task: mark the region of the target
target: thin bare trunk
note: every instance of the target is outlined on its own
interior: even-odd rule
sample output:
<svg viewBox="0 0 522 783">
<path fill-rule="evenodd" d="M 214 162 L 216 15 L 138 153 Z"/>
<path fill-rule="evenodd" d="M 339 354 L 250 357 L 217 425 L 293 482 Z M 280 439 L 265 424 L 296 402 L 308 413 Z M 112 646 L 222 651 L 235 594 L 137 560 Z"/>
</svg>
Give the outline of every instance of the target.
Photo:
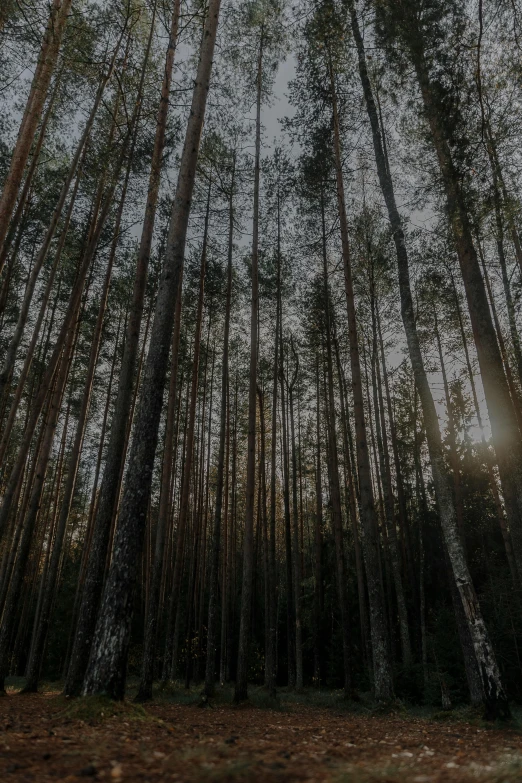
<svg viewBox="0 0 522 783">
<path fill-rule="evenodd" d="M 483 685 L 486 711 L 489 715 L 509 715 L 509 708 L 494 653 L 474 589 L 458 534 L 456 515 L 452 494 L 451 482 L 445 466 L 438 418 L 424 366 L 416 325 L 409 275 L 409 263 L 401 217 L 397 208 L 391 176 L 383 144 L 382 132 L 367 68 L 364 47 L 353 0 L 349 0 L 351 23 L 358 54 L 358 66 L 371 128 L 378 176 L 389 217 L 396 249 L 401 303 L 401 312 L 406 334 L 409 354 L 422 407 L 437 501 L 444 536 L 453 573 L 457 584 Z"/>
<path fill-rule="evenodd" d="M 17 140 L 0 200 L 0 249 L 4 244 L 27 162 L 46 98 L 57 60 L 72 0 L 53 0 L 50 13 L 29 95 L 20 127 Z"/>
<path fill-rule="evenodd" d="M 225 457 L 227 411 L 227 400 L 229 380 L 229 343 L 233 268 L 232 270 L 234 222 L 235 173 L 235 151 L 233 155 L 229 200 L 229 223 L 228 246 L 227 280 L 221 378 L 221 397 L 219 438 L 213 531 L 211 540 L 210 567 L 210 585 L 207 632 L 207 651 L 204 692 L 207 697 L 212 696 L 214 691 L 216 659 L 219 562 L 221 543 L 222 517 Z M 223 557 L 223 569 L 226 569 L 226 561 Z M 226 599 L 223 592 L 222 598 L 223 606 Z"/>
<path fill-rule="evenodd" d="M 344 190 L 340 138 L 340 132 L 334 71 L 330 62 L 330 78 L 334 133 L 334 151 L 336 174 L 338 209 L 340 224 L 349 338 L 357 451 L 357 458 L 361 504 L 361 520 L 363 531 L 363 551 L 366 569 L 370 617 L 370 624 L 373 660 L 375 697 L 379 700 L 387 701 L 393 698 L 393 678 L 388 646 L 385 613 L 385 604 L 382 585 L 379 575 L 378 530 L 371 479 L 370 461 L 367 441 L 357 328 Z"/>
<path fill-rule="evenodd" d="M 254 519 L 256 446 L 256 404 L 258 341 L 258 249 L 260 162 L 261 139 L 261 109 L 264 29 L 261 28 L 258 57 L 257 76 L 257 95 L 255 149 L 253 228 L 251 266 L 252 287 L 251 298 L 250 347 L 248 432 L 244 540 L 242 587 L 241 596 L 240 625 L 238 648 L 236 682 L 234 696 L 234 701 L 239 702 L 247 698 L 247 687 L 253 571 L 254 565 L 253 523 Z"/>
</svg>

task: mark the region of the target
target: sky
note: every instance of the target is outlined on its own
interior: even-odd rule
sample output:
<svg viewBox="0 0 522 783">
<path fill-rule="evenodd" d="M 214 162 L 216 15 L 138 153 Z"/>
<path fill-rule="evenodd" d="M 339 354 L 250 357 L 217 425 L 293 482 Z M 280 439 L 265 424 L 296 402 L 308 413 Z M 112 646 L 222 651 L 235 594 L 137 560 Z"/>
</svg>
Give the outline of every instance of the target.
<svg viewBox="0 0 522 783">
<path fill-rule="evenodd" d="M 280 120 L 286 116 L 293 116 L 295 110 L 290 104 L 287 97 L 289 82 L 295 77 L 295 59 L 293 54 L 289 54 L 285 60 L 280 64 L 273 88 L 273 99 L 271 105 L 263 107 L 262 120 L 264 131 L 265 142 L 272 147 L 275 141 L 281 134 L 281 129 Z"/>
</svg>

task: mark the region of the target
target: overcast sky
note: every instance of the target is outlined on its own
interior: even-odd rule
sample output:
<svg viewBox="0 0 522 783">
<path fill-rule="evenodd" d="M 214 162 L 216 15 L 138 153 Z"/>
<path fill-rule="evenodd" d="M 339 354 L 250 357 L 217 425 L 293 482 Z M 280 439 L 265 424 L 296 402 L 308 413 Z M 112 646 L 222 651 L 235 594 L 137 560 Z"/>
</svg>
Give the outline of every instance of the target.
<svg viewBox="0 0 522 783">
<path fill-rule="evenodd" d="M 280 120 L 286 116 L 291 116 L 295 113 L 293 107 L 289 104 L 287 96 L 288 92 L 288 83 L 295 77 L 295 59 L 292 53 L 279 66 L 278 72 L 273 87 L 273 98 L 270 106 L 263 106 L 262 120 L 265 132 L 264 137 L 265 142 L 272 147 L 277 140 L 281 135 L 281 129 Z"/>
</svg>

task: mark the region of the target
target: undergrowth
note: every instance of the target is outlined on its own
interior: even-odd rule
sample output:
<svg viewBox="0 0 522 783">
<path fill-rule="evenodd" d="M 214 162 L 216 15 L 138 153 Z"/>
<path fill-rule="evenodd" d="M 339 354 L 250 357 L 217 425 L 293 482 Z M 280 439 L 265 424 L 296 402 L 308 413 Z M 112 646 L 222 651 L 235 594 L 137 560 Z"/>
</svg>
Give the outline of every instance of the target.
<svg viewBox="0 0 522 783">
<path fill-rule="evenodd" d="M 86 696 L 69 701 L 63 712 L 59 713 L 59 717 L 71 720 L 82 720 L 89 723 L 96 722 L 100 722 L 112 718 L 124 718 L 127 720 L 154 720 L 142 706 L 128 701 L 115 701 L 105 696 Z"/>
</svg>

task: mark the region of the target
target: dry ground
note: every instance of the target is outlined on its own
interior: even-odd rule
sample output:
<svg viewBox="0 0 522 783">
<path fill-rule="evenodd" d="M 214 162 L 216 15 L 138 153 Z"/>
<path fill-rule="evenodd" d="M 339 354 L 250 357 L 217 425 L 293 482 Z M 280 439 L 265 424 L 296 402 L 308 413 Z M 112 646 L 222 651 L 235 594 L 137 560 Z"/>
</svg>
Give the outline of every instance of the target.
<svg viewBox="0 0 522 783">
<path fill-rule="evenodd" d="M 94 780 L 115 782 L 203 781 L 333 781 L 337 783 L 462 783 L 469 781 L 509 783 L 522 782 L 522 734 L 514 729 L 485 728 L 480 722 L 440 721 L 405 713 L 375 715 L 360 709 L 355 713 L 340 708 L 284 701 L 280 710 L 250 706 L 235 707 L 222 702 L 205 709 L 165 697 L 141 711 L 129 705 L 117 707 L 115 716 L 103 702 L 96 702 L 84 709 L 49 691 L 28 697 L 13 693 L 0 701 L 0 782 L 5 783 Z"/>
</svg>

